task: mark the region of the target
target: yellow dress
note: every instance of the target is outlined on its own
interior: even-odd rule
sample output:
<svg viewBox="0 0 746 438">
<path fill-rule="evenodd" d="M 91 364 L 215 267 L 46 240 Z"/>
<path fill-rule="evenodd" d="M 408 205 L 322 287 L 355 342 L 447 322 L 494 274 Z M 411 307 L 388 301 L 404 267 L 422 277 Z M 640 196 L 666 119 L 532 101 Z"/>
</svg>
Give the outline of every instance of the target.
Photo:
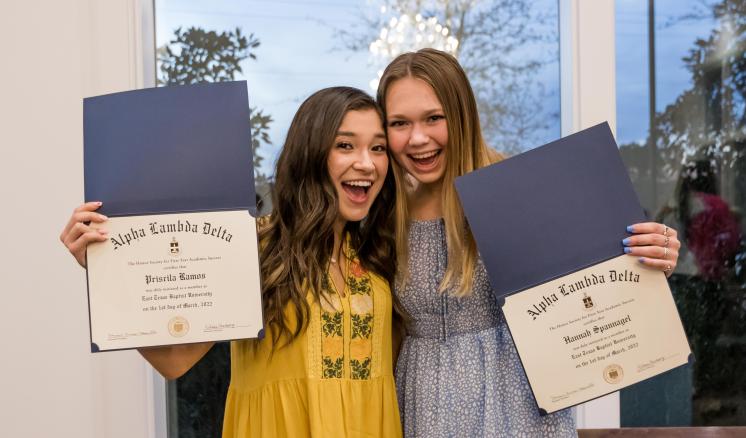
<svg viewBox="0 0 746 438">
<path fill-rule="evenodd" d="M 321 303 L 315 302 L 309 294 L 311 313 L 307 329 L 290 344 L 271 352 L 272 341 L 269 335 L 261 341 L 252 340 L 234 341 L 231 345 L 231 380 L 226 401 L 223 437 L 317 437 L 321 438 L 350 437 L 398 437 L 402 435 L 393 374 L 391 334 L 392 314 L 391 293 L 387 282 L 379 276 L 365 271 L 357 262 L 353 254 L 349 254 L 345 298 L 334 292 L 332 283 L 325 280 Z M 295 326 L 294 312 L 287 312 L 291 329 Z"/>
</svg>

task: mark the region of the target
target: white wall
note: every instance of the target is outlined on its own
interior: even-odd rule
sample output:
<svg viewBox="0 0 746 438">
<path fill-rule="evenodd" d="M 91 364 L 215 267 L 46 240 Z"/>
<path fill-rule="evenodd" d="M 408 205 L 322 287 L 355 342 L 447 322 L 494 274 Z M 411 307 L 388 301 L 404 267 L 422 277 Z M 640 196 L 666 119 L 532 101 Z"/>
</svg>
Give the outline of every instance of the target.
<svg viewBox="0 0 746 438">
<path fill-rule="evenodd" d="M 0 335 L 2 350 L 0 361 L 0 435 L 6 437 L 154 437 L 152 373 L 136 352 L 122 352 L 93 355 L 89 352 L 88 314 L 84 271 L 74 262 L 57 238 L 72 209 L 83 201 L 82 121 L 82 97 L 135 88 L 143 82 L 143 66 L 137 60 L 142 51 L 138 11 L 150 3 L 131 0 L 3 1 L 0 5 L 0 198 L 2 202 L 0 237 L 3 250 L 0 261 Z"/>
</svg>

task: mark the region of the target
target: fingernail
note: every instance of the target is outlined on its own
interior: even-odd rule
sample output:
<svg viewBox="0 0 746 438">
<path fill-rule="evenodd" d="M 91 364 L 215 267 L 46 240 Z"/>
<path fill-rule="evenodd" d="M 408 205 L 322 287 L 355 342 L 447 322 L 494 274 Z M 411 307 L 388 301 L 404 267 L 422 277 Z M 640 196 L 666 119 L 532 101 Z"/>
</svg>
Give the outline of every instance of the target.
<svg viewBox="0 0 746 438">
<path fill-rule="evenodd" d="M 100 205 L 101 207 L 102 203 L 101 201 L 97 201 L 96 203 L 99 207 Z"/>
<path fill-rule="evenodd" d="M 631 252 L 631 248 L 627 247 L 624 248 L 624 253 L 628 253 L 627 254 Z"/>
<path fill-rule="evenodd" d="M 646 261 L 646 259 L 644 258 L 639 258 L 638 260 L 639 262 L 644 264 Z"/>
<path fill-rule="evenodd" d="M 108 217 L 104 215 L 99 215 L 101 220 L 108 220 Z"/>
<path fill-rule="evenodd" d="M 100 229 L 98 230 L 100 234 L 108 234 L 108 230 L 104 229 Z"/>
<path fill-rule="evenodd" d="M 626 227 L 627 232 L 632 233 L 634 232 L 634 227 L 631 225 Z"/>
<path fill-rule="evenodd" d="M 630 241 L 630 239 L 628 238 L 626 238 L 622 240 L 622 244 L 626 246 L 629 245 Z"/>
</svg>

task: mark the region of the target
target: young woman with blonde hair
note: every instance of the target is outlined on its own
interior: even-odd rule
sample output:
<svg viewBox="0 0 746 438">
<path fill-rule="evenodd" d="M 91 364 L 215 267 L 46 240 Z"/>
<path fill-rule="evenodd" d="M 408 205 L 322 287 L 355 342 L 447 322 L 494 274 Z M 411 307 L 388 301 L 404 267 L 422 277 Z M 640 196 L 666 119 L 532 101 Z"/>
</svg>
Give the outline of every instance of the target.
<svg viewBox="0 0 746 438">
<path fill-rule="evenodd" d="M 263 306 L 267 336 L 261 340 L 244 340 L 231 342 L 231 381 L 226 402 L 223 437 L 401 437 L 401 432 L 392 365 L 392 298 L 389 287 L 395 272 L 391 226 L 394 185 L 388 167 L 387 144 L 380 111 L 374 100 L 362 91 L 347 87 L 334 87 L 316 92 L 301 105 L 293 120 L 277 164 L 272 194 L 273 212 L 259 229 Z M 106 218 L 95 212 L 101 203 L 87 203 L 76 209 L 60 238 L 80 263 L 84 266 L 86 245 L 107 239 L 106 233 L 93 230 L 85 222 L 105 222 Z M 163 375 L 172 380 L 186 372 L 212 347 L 212 343 L 141 349 L 140 353 Z"/>
<path fill-rule="evenodd" d="M 567 437 L 576 435 L 572 411 L 567 410 L 545 416 L 539 415 L 505 321 L 497 304 L 453 184 L 454 178 L 502 159 L 483 141 L 474 94 L 464 71 L 453 56 L 433 49 L 425 49 L 400 55 L 385 70 L 379 84 L 377 98 L 383 108 L 397 192 L 395 233 L 398 270 L 395 291 L 411 321 L 399 355 L 396 371 L 397 389 L 405 437 Z M 675 235 L 665 228 L 670 240 L 665 260 L 661 259 L 664 227 L 660 224 L 647 223 L 633 225 L 628 252 L 642 258 L 644 263 L 670 273 L 676 264 L 678 245 Z"/>
</svg>

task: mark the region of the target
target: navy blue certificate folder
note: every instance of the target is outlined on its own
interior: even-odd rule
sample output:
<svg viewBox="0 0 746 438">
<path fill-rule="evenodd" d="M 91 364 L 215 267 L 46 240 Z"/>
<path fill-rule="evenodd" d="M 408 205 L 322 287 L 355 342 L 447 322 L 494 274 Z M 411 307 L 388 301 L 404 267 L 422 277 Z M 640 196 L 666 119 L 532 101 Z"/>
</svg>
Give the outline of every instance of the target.
<svg viewBox="0 0 746 438">
<path fill-rule="evenodd" d="M 262 336 L 261 284 L 256 229 L 256 204 L 248 95 L 245 81 L 144 89 L 87 98 L 84 102 L 84 167 L 85 201 L 102 201 L 100 212 L 110 217 L 105 226 L 111 233 L 106 241 L 93 243 L 86 248 L 89 315 L 92 352 L 203 342 L 214 342 Z"/>
<path fill-rule="evenodd" d="M 501 298 L 623 254 L 622 240 L 629 235 L 625 231 L 628 225 L 646 221 L 646 216 L 639 202 L 618 151 L 608 124 L 603 123 L 577 133 L 457 178 L 456 187 L 471 229 L 497 296 Z"/>
<path fill-rule="evenodd" d="M 228 210 L 247 210 L 255 214 L 256 199 L 253 174 L 247 87 L 244 81 L 144 89 L 88 98 L 84 102 L 84 147 L 85 201 L 104 201 L 100 212 L 112 217 L 121 216 Z"/>
</svg>

